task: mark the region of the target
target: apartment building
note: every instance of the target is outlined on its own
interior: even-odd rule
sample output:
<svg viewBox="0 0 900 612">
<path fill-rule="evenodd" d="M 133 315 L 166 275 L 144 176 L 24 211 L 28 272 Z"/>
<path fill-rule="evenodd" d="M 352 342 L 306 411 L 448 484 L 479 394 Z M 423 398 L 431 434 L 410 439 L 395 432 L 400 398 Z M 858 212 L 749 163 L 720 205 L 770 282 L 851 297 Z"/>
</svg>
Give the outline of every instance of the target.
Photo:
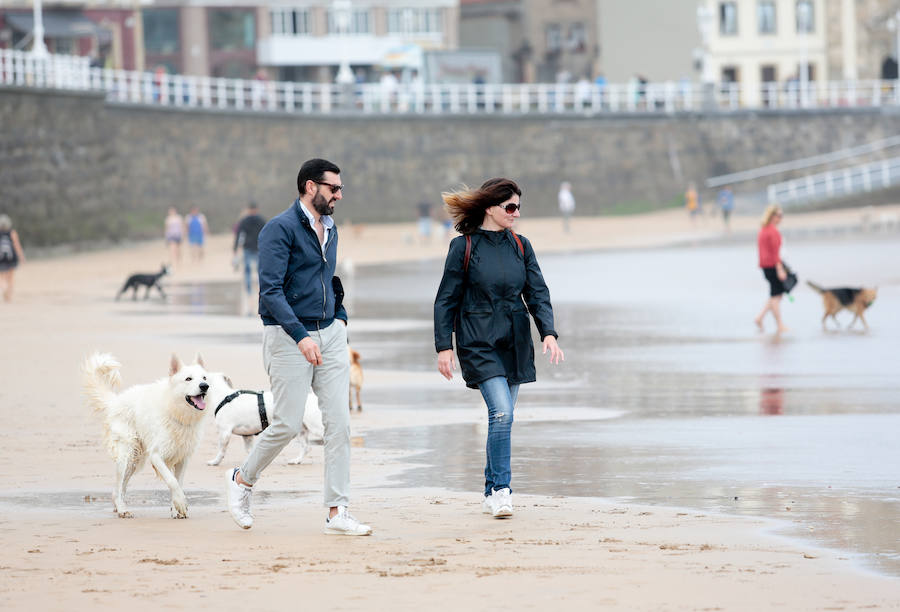
<svg viewBox="0 0 900 612">
<path fill-rule="evenodd" d="M 346 62 L 360 79 L 374 78 L 382 69 L 420 69 L 423 51 L 456 49 L 458 41 L 458 0 L 289 0 L 253 4 L 240 0 L 92 0 L 84 2 L 50 0 L 44 4 L 45 41 L 51 52 L 90 55 L 107 67 L 130 70 L 150 70 L 165 68 L 168 72 L 241 78 L 260 76 L 282 80 L 311 81 L 333 81 L 341 62 Z M 33 23 L 30 0 L 0 0 L 0 47 L 28 48 Z"/>
<path fill-rule="evenodd" d="M 591 79 L 595 76 L 598 50 L 597 35 L 597 0 L 460 0 L 460 46 L 465 49 L 494 49 L 500 54 L 504 80 L 508 82 L 554 82 L 558 80 L 573 81 L 583 77 Z"/>
</svg>

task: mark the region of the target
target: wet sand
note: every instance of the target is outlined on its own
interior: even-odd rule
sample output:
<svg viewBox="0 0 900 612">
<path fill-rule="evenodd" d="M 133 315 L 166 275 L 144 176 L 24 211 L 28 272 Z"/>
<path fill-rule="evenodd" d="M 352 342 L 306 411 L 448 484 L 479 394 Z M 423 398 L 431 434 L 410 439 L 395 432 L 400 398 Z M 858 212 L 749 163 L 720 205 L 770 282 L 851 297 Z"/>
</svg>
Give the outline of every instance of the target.
<svg viewBox="0 0 900 612">
<path fill-rule="evenodd" d="M 321 533 L 322 446 L 316 446 L 303 466 L 286 465 L 290 449 L 267 470 L 257 492 L 256 525 L 248 533 L 238 529 L 223 508 L 223 469 L 243 458 L 243 446 L 234 440 L 221 467 L 204 464 L 215 453 L 212 422 L 185 476 L 191 519 L 170 520 L 165 486 L 146 467 L 130 484 L 135 519 L 115 519 L 109 496 L 114 469 L 101 443 L 101 423 L 83 406 L 78 375 L 80 361 L 93 349 L 109 350 L 122 361 L 126 386 L 163 376 L 172 350 L 186 358 L 201 350 L 210 368 L 227 372 L 241 388 L 266 387 L 259 346 L 232 339 L 260 333 L 258 319 L 225 314 L 193 315 L 190 299 L 174 314 L 143 302 L 111 301 L 127 273 L 154 270 L 165 255 L 162 242 L 31 262 L 20 268 L 15 302 L 0 306 L 0 335 L 3 339 L 0 409 L 8 426 L 0 434 L 0 457 L 8 469 L 0 487 L 4 551 L 0 566 L 0 606 L 6 609 L 134 608 L 160 609 L 328 606 L 335 609 L 417 609 L 436 604 L 452 609 L 490 605 L 541 610 L 561 603 L 573 609 L 659 610 L 664 609 L 900 609 L 899 581 L 864 573 L 848 556 L 773 536 L 773 521 L 670 508 L 622 504 L 595 498 L 519 495 L 516 518 L 501 522 L 481 514 L 479 496 L 426 487 L 396 488 L 392 478 L 411 465 L 404 450 L 366 447 L 365 433 L 388 428 L 477 422 L 478 408 L 415 412 L 387 407 L 352 415 L 354 434 L 363 440 L 353 453 L 354 512 L 377 530 L 371 538 L 328 538 Z M 722 233 L 716 219 L 693 228 L 680 211 L 631 218 L 578 220 L 571 236 L 564 236 L 558 220 L 529 220 L 520 227 L 540 251 L 640 246 L 716 238 Z M 359 264 L 444 256 L 446 244 L 415 245 L 414 225 L 350 227 L 342 235 L 343 257 Z M 183 262 L 171 281 L 232 281 L 229 235 L 212 238 L 205 262 Z M 415 393 L 426 374 L 392 370 L 390 364 L 367 364 L 367 386 L 397 385 Z M 786 218 L 786 225 L 858 223 L 858 210 Z M 447 462 L 479 462 L 481 457 L 449 456 Z M 752 231 L 756 220 L 747 218 L 735 231 Z M 557 415 L 535 413 L 532 419 L 558 419 Z"/>
</svg>

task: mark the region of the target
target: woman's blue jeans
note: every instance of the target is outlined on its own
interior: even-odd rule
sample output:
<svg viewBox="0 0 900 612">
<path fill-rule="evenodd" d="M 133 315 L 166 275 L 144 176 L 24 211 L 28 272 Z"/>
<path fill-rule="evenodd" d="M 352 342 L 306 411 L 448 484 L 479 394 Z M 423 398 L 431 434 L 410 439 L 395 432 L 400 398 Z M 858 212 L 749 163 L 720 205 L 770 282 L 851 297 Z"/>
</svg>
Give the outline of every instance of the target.
<svg viewBox="0 0 900 612">
<path fill-rule="evenodd" d="M 509 384 L 505 376 L 497 376 L 479 383 L 479 387 L 488 409 L 489 426 L 486 447 L 485 496 L 491 495 L 492 491 L 510 487 L 511 473 L 510 461 L 511 453 L 511 428 L 513 421 L 513 415 L 519 384 Z"/>
</svg>

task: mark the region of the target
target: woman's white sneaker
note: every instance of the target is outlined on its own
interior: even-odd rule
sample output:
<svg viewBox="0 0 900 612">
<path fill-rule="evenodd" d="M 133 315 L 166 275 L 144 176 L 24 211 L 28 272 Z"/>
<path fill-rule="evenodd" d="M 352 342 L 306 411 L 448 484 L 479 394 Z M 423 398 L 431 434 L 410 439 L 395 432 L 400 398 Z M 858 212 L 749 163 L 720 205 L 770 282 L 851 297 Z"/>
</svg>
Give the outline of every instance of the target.
<svg viewBox="0 0 900 612">
<path fill-rule="evenodd" d="M 325 533 L 333 535 L 346 535 L 363 536 L 372 534 L 372 528 L 368 525 L 364 524 L 359 521 L 349 513 L 346 506 L 338 506 L 338 511 L 335 516 L 326 519 Z"/>
<path fill-rule="evenodd" d="M 482 509 L 483 514 L 493 514 L 494 510 L 492 503 L 492 496 L 488 495 L 483 498 Z"/>
<path fill-rule="evenodd" d="M 491 498 L 492 500 L 492 515 L 496 518 L 505 518 L 513 515 L 513 505 L 511 499 L 511 491 L 507 488 L 493 491 Z"/>
</svg>

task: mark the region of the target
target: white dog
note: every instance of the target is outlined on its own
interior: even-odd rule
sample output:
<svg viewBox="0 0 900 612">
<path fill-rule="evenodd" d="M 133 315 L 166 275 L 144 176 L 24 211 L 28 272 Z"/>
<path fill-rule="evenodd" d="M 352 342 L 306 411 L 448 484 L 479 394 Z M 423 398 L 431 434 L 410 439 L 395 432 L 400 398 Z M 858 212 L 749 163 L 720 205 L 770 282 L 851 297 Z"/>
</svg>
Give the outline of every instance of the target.
<svg viewBox="0 0 900 612">
<path fill-rule="evenodd" d="M 214 409 L 215 420 L 217 431 L 218 451 L 217 456 L 206 463 L 212 466 L 219 465 L 225 455 L 227 447 L 232 435 L 242 436 L 247 452 L 252 448 L 254 437 L 263 431 L 272 421 L 274 404 L 272 392 L 268 391 L 262 392 L 233 389 L 230 379 L 226 376 L 217 373 L 211 375 L 210 387 L 207 397 L 210 407 Z M 308 451 L 310 436 L 321 440 L 325 432 L 317 397 L 311 392 L 307 398 L 301 431 L 296 438 L 301 447 L 299 455 L 287 463 L 300 464 Z"/>
<path fill-rule="evenodd" d="M 122 519 L 133 517 L 125 502 L 125 494 L 128 481 L 147 459 L 158 475 L 172 491 L 172 518 L 187 518 L 187 502 L 182 486 L 186 466 L 199 441 L 202 421 L 205 414 L 209 375 L 199 354 L 192 365 L 184 365 L 174 354 L 171 359 L 169 376 L 152 383 L 134 386 L 119 394 L 115 392 L 121 383 L 119 362 L 111 354 L 95 353 L 83 365 L 84 386 L 90 405 L 105 417 L 105 441 L 109 452 L 116 464 L 116 481 L 113 497 L 115 510 Z"/>
</svg>

